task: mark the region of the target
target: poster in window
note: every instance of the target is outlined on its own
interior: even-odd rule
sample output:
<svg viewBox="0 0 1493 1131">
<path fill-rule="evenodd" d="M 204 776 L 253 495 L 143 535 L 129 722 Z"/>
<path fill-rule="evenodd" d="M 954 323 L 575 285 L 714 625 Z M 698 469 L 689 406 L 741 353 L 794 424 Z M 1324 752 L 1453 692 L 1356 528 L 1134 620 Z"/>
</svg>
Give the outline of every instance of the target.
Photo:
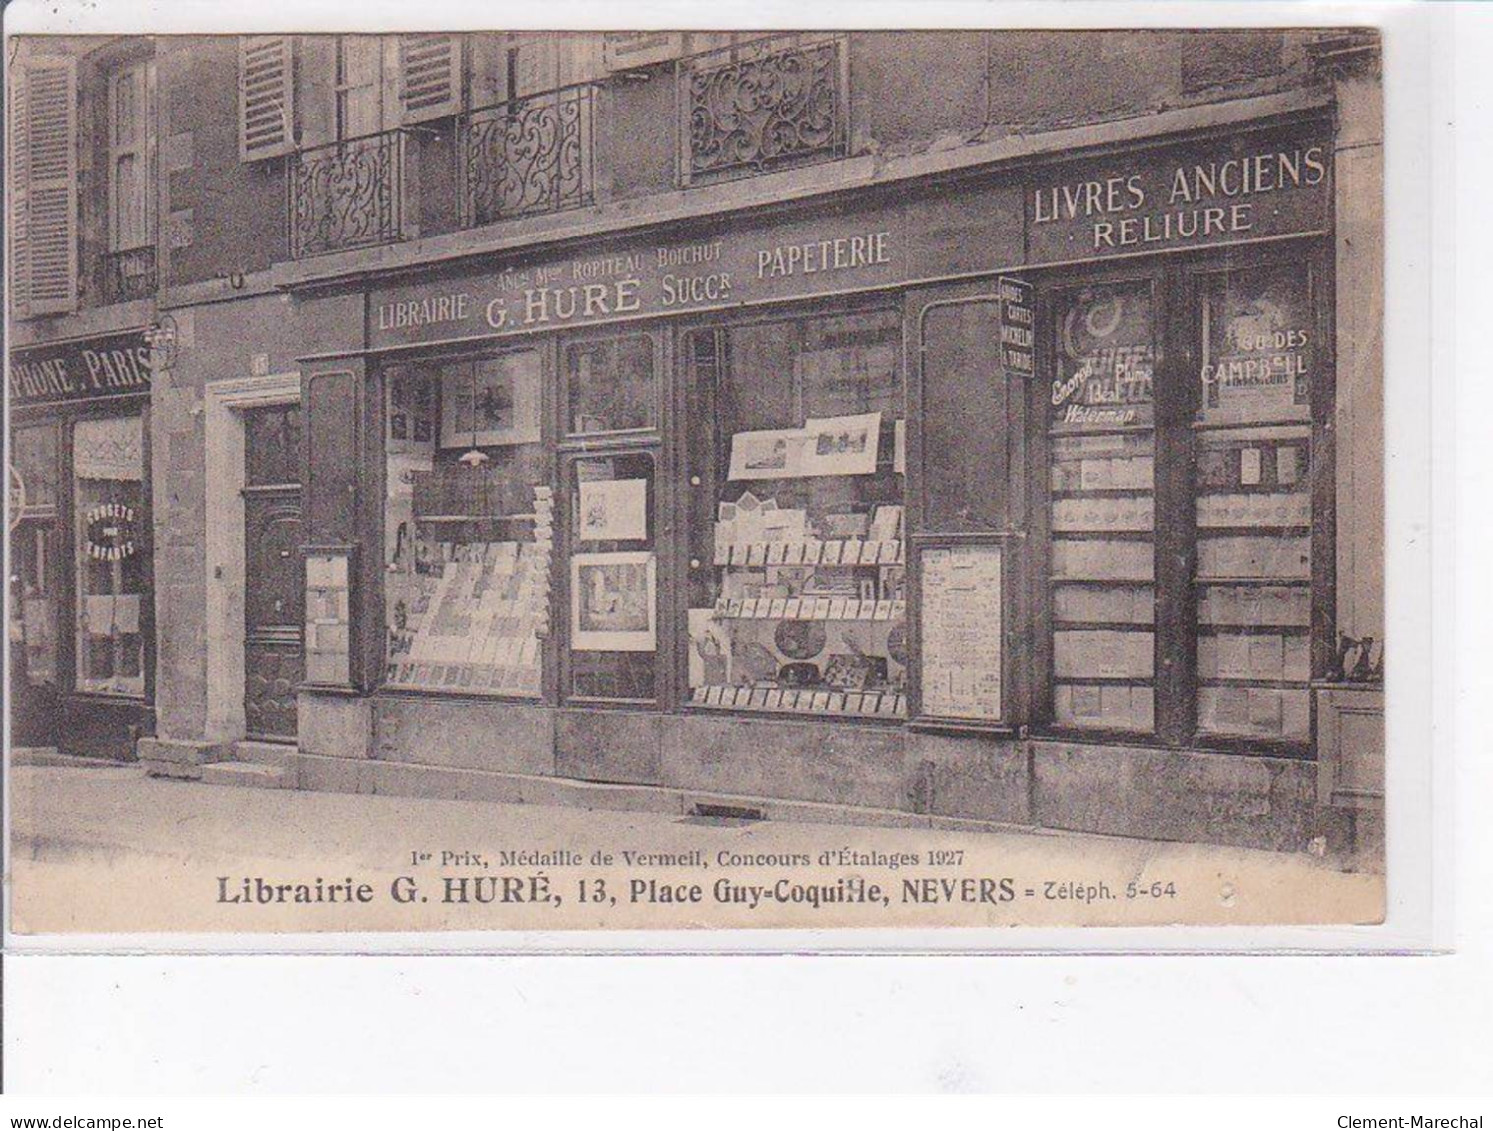
<svg viewBox="0 0 1493 1131">
<path fill-rule="evenodd" d="M 922 596 L 921 639 L 922 713 L 932 717 L 997 722 L 1003 718 L 1003 560 L 1000 546 L 967 546 L 925 549 L 920 557 Z"/>
<path fill-rule="evenodd" d="M 738 432 L 732 438 L 728 478 L 733 481 L 799 478 L 804 474 L 804 450 L 809 438 L 804 430 L 790 429 L 746 432 Z"/>
<path fill-rule="evenodd" d="M 847 476 L 866 475 L 875 473 L 879 445 L 881 413 L 875 412 L 858 415 L 808 419 L 804 430 L 808 438 L 803 450 L 803 474 L 811 476 Z"/>
<path fill-rule="evenodd" d="M 1293 265 L 1228 272 L 1208 279 L 1202 310 L 1201 418 L 1208 423 L 1251 423 L 1308 420 L 1312 376 L 1314 336 L 1311 326 L 1306 271 Z"/>
<path fill-rule="evenodd" d="M 1050 390 L 1051 423 L 1058 432 L 1130 426 L 1149 427 L 1154 423 L 1153 380 L 1155 362 L 1152 327 L 1152 304 L 1149 283 L 1087 287 L 1074 293 L 1059 309 L 1057 320 L 1057 372 Z"/>
<path fill-rule="evenodd" d="M 575 554 L 571 560 L 572 648 L 578 651 L 653 651 L 656 645 L 655 556 L 651 551 Z"/>
<path fill-rule="evenodd" d="M 449 366 L 442 371 L 441 448 L 532 444 L 540 440 L 540 363 L 538 353 L 522 352 Z"/>
<path fill-rule="evenodd" d="M 645 540 L 647 536 L 647 479 L 624 479 L 616 480 L 581 481 L 579 485 L 580 537 L 581 541 L 616 541 Z"/>
</svg>

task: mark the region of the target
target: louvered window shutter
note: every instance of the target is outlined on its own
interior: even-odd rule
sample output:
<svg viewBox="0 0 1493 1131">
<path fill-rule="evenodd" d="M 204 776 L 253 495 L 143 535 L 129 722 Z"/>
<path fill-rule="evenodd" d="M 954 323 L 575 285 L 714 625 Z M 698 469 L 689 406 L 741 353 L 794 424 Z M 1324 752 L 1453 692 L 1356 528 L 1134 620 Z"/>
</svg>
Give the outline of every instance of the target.
<svg viewBox="0 0 1493 1131">
<path fill-rule="evenodd" d="M 251 161 L 273 157 L 289 152 L 294 147 L 292 38 L 288 36 L 244 36 L 239 39 L 240 122 L 239 143 L 241 161 Z"/>
<path fill-rule="evenodd" d="M 78 176 L 76 63 L 72 58 L 29 58 L 14 72 L 12 134 L 13 169 L 11 215 L 14 310 L 21 316 L 67 312 L 77 308 Z"/>
<path fill-rule="evenodd" d="M 461 37 L 457 35 L 401 35 L 399 39 L 400 99 L 403 124 L 412 124 L 455 114 L 461 111 L 462 64 Z"/>
</svg>

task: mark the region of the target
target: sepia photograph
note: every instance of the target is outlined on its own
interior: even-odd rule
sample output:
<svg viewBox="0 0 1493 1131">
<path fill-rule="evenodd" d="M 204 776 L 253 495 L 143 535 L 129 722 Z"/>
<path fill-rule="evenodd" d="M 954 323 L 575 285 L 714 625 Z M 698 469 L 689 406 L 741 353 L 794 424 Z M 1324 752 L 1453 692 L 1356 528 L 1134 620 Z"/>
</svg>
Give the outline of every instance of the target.
<svg viewBox="0 0 1493 1131">
<path fill-rule="evenodd" d="M 276 34 L 14 34 L 5 40 L 8 938 L 327 932 L 477 932 L 494 948 L 510 933 L 683 930 L 1375 926 L 1387 918 L 1385 683 L 1401 659 L 1386 642 L 1384 43 L 1373 25 L 1210 27 L 1200 6 L 1195 27 L 704 30 L 285 30 Z"/>
</svg>

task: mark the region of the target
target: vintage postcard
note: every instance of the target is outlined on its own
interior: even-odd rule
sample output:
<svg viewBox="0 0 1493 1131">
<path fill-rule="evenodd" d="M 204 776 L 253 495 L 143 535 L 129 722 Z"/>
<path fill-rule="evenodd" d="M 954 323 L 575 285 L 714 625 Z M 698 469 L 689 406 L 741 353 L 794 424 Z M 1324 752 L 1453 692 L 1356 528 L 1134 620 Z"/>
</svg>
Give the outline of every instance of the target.
<svg viewBox="0 0 1493 1131">
<path fill-rule="evenodd" d="M 6 35 L 8 936 L 384 931 L 573 932 L 616 929 L 1203 927 L 1379 924 L 1386 917 L 1383 129 L 1380 32 L 1362 27 L 521 31 L 440 28 L 343 35 L 288 26 L 278 34 Z"/>
</svg>

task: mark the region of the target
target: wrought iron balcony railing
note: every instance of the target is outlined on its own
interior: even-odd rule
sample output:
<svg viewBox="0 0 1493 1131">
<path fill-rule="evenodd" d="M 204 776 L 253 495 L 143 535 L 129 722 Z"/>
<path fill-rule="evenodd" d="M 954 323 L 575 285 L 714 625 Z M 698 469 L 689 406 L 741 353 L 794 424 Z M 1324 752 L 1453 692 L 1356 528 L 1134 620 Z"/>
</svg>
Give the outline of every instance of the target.
<svg viewBox="0 0 1493 1131">
<path fill-rule="evenodd" d="M 684 185 L 703 179 L 721 179 L 844 157 L 848 146 L 847 54 L 845 37 L 795 34 L 770 37 L 707 52 L 680 61 L 681 180 Z"/>
<path fill-rule="evenodd" d="M 103 299 L 106 304 L 131 301 L 153 296 L 157 290 L 157 259 L 155 246 L 151 245 L 106 254 L 103 258 Z"/>
<path fill-rule="evenodd" d="M 291 156 L 289 167 L 289 246 L 292 259 L 401 241 L 413 235 L 413 211 L 406 169 L 409 147 L 406 131 L 398 129 L 298 151 Z"/>
<path fill-rule="evenodd" d="M 594 86 L 582 84 L 541 93 L 470 112 L 464 117 L 461 142 L 462 223 L 468 228 L 526 215 L 556 212 L 587 205 L 593 201 L 593 126 Z"/>
</svg>

